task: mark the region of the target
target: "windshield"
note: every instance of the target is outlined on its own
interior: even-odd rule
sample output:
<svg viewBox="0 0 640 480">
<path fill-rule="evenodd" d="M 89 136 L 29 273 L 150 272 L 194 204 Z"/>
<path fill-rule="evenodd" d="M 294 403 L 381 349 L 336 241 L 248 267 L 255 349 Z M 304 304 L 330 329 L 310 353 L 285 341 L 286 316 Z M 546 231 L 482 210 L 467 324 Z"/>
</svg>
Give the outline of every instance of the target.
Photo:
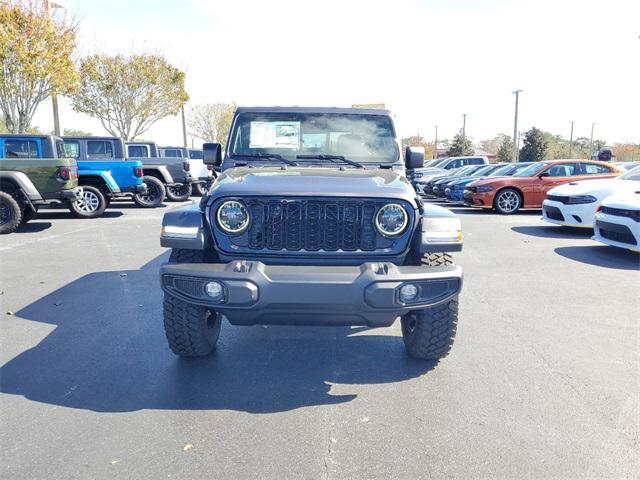
<svg viewBox="0 0 640 480">
<path fill-rule="evenodd" d="M 337 155 L 362 163 L 391 163 L 399 160 L 399 153 L 391 120 L 387 115 L 347 114 L 297 113 L 288 112 L 266 113 L 242 113 L 237 118 L 231 140 L 231 157 L 240 157 L 246 155 L 255 157 L 259 154 L 275 154 L 300 163 L 320 163 L 320 159 L 305 158 L 296 160 L 296 156 Z"/>
<path fill-rule="evenodd" d="M 521 170 L 517 172 L 512 176 L 516 177 L 529 177 L 534 176 L 543 170 L 547 165 L 547 163 L 541 162 L 537 162 L 532 164 L 528 167 Z"/>
<path fill-rule="evenodd" d="M 638 166 L 634 168 L 619 176 L 618 175 L 618 179 L 625 180 L 640 181 L 640 166 Z"/>
<path fill-rule="evenodd" d="M 473 176 L 482 176 L 486 175 L 498 167 L 490 165 L 489 166 L 485 166 L 479 169 L 473 173 Z"/>
<path fill-rule="evenodd" d="M 433 167 L 442 161 L 440 160 L 442 159 L 434 159 L 424 164 L 422 168 L 426 168 Z"/>
</svg>

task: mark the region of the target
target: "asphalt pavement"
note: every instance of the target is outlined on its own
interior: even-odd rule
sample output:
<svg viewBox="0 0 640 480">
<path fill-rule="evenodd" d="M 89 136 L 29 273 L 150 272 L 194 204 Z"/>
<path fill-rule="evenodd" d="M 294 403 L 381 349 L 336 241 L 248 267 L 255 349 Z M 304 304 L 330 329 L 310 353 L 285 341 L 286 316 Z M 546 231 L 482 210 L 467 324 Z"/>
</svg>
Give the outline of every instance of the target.
<svg viewBox="0 0 640 480">
<path fill-rule="evenodd" d="M 466 249 L 455 257 L 465 272 L 457 340 L 450 356 L 437 364 L 411 360 L 405 354 L 398 324 L 384 329 L 223 326 L 217 350 L 209 358 L 190 360 L 176 358 L 168 349 L 163 333 L 158 268 L 169 257 L 158 241 L 162 213 L 176 204 L 153 210 L 134 208 L 132 204 L 115 204 L 102 219 L 73 220 L 65 210 L 47 210 L 13 234 L 0 237 L 0 415 L 1 477 L 9 479 L 214 478 L 286 479 L 543 478 L 638 478 L 640 467 L 640 262 L 637 254 L 598 245 L 590 239 L 591 232 L 546 225 L 536 211 L 508 217 L 457 207 L 463 223 Z"/>
</svg>

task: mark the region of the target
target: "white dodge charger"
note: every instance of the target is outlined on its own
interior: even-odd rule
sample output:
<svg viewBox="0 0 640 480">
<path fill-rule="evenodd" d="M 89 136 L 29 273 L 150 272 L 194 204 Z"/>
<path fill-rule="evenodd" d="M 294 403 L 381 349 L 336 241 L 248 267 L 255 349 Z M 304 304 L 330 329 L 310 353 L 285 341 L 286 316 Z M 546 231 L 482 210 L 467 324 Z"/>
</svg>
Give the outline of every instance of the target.
<svg viewBox="0 0 640 480">
<path fill-rule="evenodd" d="M 610 196 L 604 200 L 595 216 L 594 231 L 593 239 L 605 244 L 634 251 L 640 252 L 640 187 L 637 192 L 628 194 Z"/>
<path fill-rule="evenodd" d="M 631 194 L 640 189 L 640 165 L 614 178 L 588 180 L 568 183 L 549 190 L 542 206 L 543 220 L 559 225 L 575 227 L 593 227 L 594 216 L 598 208 L 604 199 L 615 194 Z"/>
</svg>

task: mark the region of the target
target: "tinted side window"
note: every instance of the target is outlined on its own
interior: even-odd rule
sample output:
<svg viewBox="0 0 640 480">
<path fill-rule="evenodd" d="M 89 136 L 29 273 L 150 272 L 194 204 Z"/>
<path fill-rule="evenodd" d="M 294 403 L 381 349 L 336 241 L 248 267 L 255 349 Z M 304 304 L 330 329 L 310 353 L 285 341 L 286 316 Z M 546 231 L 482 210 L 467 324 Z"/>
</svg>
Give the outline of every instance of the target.
<svg viewBox="0 0 640 480">
<path fill-rule="evenodd" d="M 581 170 L 581 174 L 587 175 L 598 174 L 602 174 L 611 173 L 611 168 L 605 166 L 594 164 L 582 163 L 584 164 L 580 164 Z"/>
<path fill-rule="evenodd" d="M 480 165 L 484 164 L 484 160 L 481 158 L 472 158 L 468 159 L 468 164 L 471 165 Z"/>
<path fill-rule="evenodd" d="M 10 139 L 5 139 L 4 146 L 4 158 L 38 158 L 38 154 L 37 143 L 32 140 Z"/>
<path fill-rule="evenodd" d="M 57 140 L 55 141 L 56 153 L 58 158 L 63 158 L 65 155 L 64 142 L 61 140 Z"/>
<path fill-rule="evenodd" d="M 182 157 L 181 153 L 179 150 L 175 149 L 165 149 L 164 152 L 164 156 L 167 157 Z"/>
<path fill-rule="evenodd" d="M 127 148 L 129 157 L 142 158 L 147 158 L 150 156 L 148 147 L 145 145 L 128 145 Z"/>
<path fill-rule="evenodd" d="M 452 161 L 448 163 L 448 165 L 443 168 L 447 169 L 453 169 L 461 167 L 464 163 L 464 160 L 462 159 L 456 159 Z"/>
<path fill-rule="evenodd" d="M 547 172 L 551 177 L 563 177 L 577 175 L 578 173 L 578 169 L 576 164 L 570 163 L 572 164 L 563 164 L 555 165 L 548 169 Z"/>
<path fill-rule="evenodd" d="M 80 149 L 79 142 L 75 141 L 65 141 L 64 144 L 64 156 L 71 158 L 77 159 L 79 156 L 79 151 Z"/>
<path fill-rule="evenodd" d="M 109 158 L 113 158 L 113 147 L 112 143 L 107 141 L 103 141 L 89 140 L 87 143 L 87 158 L 100 159 Z"/>
<path fill-rule="evenodd" d="M 198 150 L 189 150 L 189 158 L 194 159 L 203 159 L 203 152 Z"/>
</svg>

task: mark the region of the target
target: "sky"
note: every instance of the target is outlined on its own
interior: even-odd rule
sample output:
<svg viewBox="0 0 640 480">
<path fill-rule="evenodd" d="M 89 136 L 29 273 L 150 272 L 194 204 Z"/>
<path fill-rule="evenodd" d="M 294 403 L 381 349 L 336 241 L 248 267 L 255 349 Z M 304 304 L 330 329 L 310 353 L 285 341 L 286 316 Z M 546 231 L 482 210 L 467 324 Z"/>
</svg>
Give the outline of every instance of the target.
<svg viewBox="0 0 640 480">
<path fill-rule="evenodd" d="M 466 113 L 466 133 L 476 141 L 502 133 L 513 134 L 514 89 L 521 89 L 519 131 L 534 126 L 568 138 L 574 120 L 574 137 L 588 137 L 595 121 L 595 136 L 610 142 L 640 142 L 640 1 L 636 0 L 476 0 L 154 0 L 60 0 L 67 12 L 80 20 L 78 57 L 94 53 L 164 53 L 171 63 L 185 71 L 190 106 L 200 103 L 234 102 L 246 106 L 268 105 L 343 106 L 365 103 L 383 103 L 394 112 L 397 129 L 402 136 L 418 134 L 431 141 L 437 124 L 440 138 L 451 138 L 461 127 Z M 181 120 L 177 115 L 158 122 L 143 137 L 164 144 L 182 144 Z M 105 134 L 97 120 L 75 113 L 63 99 L 61 107 L 61 126 Z M 46 131 L 53 129 L 50 101 L 42 103 L 33 123 Z"/>
</svg>

